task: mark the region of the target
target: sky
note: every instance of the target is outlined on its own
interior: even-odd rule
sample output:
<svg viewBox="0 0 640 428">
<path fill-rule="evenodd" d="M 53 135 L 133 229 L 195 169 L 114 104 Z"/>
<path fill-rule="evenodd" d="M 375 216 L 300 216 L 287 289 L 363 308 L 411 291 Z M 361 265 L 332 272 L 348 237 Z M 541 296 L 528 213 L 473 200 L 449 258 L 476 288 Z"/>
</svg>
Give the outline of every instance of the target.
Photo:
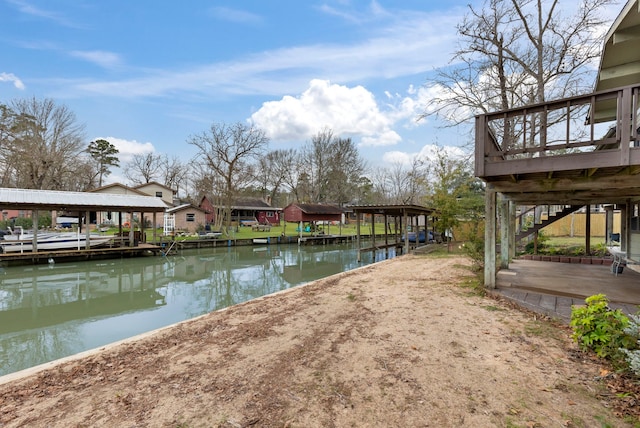
<svg viewBox="0 0 640 428">
<path fill-rule="evenodd" d="M 448 67 L 458 39 L 456 29 L 471 4 L 479 8 L 483 2 L 476 0 L 427 1 L 423 0 L 318 0 L 249 0 L 241 1 L 190 0 L 185 2 L 149 0 L 124 1 L 64 0 L 0 0 L 0 104 L 23 98 L 52 99 L 72 110 L 85 129 L 87 143 L 103 137 L 119 148 L 121 164 L 136 154 L 152 152 L 176 156 L 188 163 L 196 153 L 188 138 L 206 131 L 215 123 L 250 123 L 262 128 L 270 139 L 270 150 L 300 147 L 323 129 L 331 129 L 334 135 L 353 139 L 363 157 L 372 167 L 407 161 L 413 157 L 433 150 L 434 145 L 470 148 L 473 136 L 470 127 L 446 128 L 433 117 L 418 120 L 431 94 L 425 85 L 439 67 Z M 613 19 L 620 6 L 610 11 Z"/>
</svg>

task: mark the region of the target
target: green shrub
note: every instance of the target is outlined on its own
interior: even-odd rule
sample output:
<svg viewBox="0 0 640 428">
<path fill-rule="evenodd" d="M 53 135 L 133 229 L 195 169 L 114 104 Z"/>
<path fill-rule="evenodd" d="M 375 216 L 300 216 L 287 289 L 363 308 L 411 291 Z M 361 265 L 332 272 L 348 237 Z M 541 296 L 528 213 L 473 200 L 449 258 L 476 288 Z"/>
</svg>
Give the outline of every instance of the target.
<svg viewBox="0 0 640 428">
<path fill-rule="evenodd" d="M 572 337 L 583 350 L 594 350 L 599 357 L 610 359 L 615 362 L 620 362 L 624 360 L 624 353 L 619 348 L 634 349 L 636 340 L 624 331 L 629 325 L 629 319 L 619 309 L 613 310 L 608 307 L 608 300 L 604 294 L 598 294 L 585 298 L 586 306 L 576 307 L 575 305 L 572 309 L 570 325 L 573 329 Z"/>
</svg>

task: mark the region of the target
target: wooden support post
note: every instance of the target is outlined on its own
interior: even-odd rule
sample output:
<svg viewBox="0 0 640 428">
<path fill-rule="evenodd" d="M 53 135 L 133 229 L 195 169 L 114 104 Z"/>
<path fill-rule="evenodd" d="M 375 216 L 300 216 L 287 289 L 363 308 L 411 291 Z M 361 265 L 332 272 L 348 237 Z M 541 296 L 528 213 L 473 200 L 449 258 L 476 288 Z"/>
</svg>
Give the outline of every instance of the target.
<svg viewBox="0 0 640 428">
<path fill-rule="evenodd" d="M 591 205 L 587 204 L 585 208 L 586 208 L 586 214 L 585 237 L 585 254 L 588 256 L 592 255 L 591 254 L 591 242 L 590 238 L 591 232 Z"/>
<path fill-rule="evenodd" d="M 496 193 L 491 185 L 487 185 L 485 196 L 485 255 L 484 278 L 484 285 L 488 288 L 496 288 Z"/>
<path fill-rule="evenodd" d="M 613 205 L 609 205 L 605 207 L 605 245 L 609 247 L 612 243 L 611 237 L 613 233 L 614 208 Z"/>
<path fill-rule="evenodd" d="M 500 266 L 503 270 L 509 268 L 509 246 L 510 242 L 509 227 L 509 202 L 504 195 L 500 194 L 499 198 L 500 202 L 499 209 L 500 238 Z"/>
<path fill-rule="evenodd" d="M 630 201 L 628 200 L 620 207 L 621 215 L 621 220 L 620 243 L 620 247 L 621 251 L 628 251 L 629 236 L 630 230 L 630 218 L 631 208 Z"/>
<path fill-rule="evenodd" d="M 405 226 L 403 232 L 405 239 L 404 254 L 409 254 L 409 248 L 410 250 L 408 235 L 408 225 L 409 225 L 408 221 L 406 208 L 403 209 L 403 214 L 404 224 Z"/>
<path fill-rule="evenodd" d="M 357 210 L 355 213 L 356 217 L 356 225 L 357 245 L 357 261 L 361 263 L 361 239 L 360 218 L 360 214 Z"/>
<path fill-rule="evenodd" d="M 85 248 L 86 250 L 90 249 L 90 211 L 86 210 L 88 211 L 85 211 Z"/>
<path fill-rule="evenodd" d="M 33 225 L 32 223 L 33 231 L 32 245 L 32 249 L 33 253 L 38 251 L 37 244 L 37 235 L 39 226 L 38 225 L 39 215 L 39 211 L 37 210 L 33 210 L 32 213 L 32 217 Z"/>
<path fill-rule="evenodd" d="M 386 213 L 384 215 L 385 235 L 384 233 L 385 251 L 385 258 L 386 260 L 389 256 L 388 234 L 389 223 L 388 222 L 388 217 Z"/>
<path fill-rule="evenodd" d="M 516 204 L 512 201 L 510 201 L 509 206 L 509 259 L 510 261 L 514 259 L 516 254 Z"/>
<path fill-rule="evenodd" d="M 157 213 L 155 212 L 153 212 L 153 239 L 154 245 L 157 244 L 157 222 L 156 224 L 157 217 Z"/>
</svg>

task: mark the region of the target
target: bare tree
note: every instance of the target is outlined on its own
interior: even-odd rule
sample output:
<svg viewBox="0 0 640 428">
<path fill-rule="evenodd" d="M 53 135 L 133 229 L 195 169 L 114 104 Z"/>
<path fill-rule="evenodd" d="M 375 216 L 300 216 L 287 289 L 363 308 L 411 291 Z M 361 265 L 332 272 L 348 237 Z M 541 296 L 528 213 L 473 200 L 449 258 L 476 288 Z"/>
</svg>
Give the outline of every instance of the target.
<svg viewBox="0 0 640 428">
<path fill-rule="evenodd" d="M 421 204 L 428 190 L 428 185 L 429 165 L 419 158 L 414 158 L 410 164 L 396 163 L 387 168 L 379 169 L 375 172 L 372 180 L 374 189 L 380 203 L 387 204 Z"/>
<path fill-rule="evenodd" d="M 14 176 L 12 180 L 15 185 L 28 188 L 65 190 L 64 186 L 59 179 L 59 174 L 63 171 L 73 167 L 74 163 L 69 161 L 78 157 L 83 150 L 84 127 L 77 122 L 75 114 L 69 110 L 66 106 L 58 105 L 51 99 L 39 100 L 33 98 L 13 101 L 13 108 L 16 114 L 13 119 L 12 138 L 6 142 L 5 161 L 5 168 L 10 168 Z"/>
<path fill-rule="evenodd" d="M 304 173 L 298 176 L 298 192 L 306 196 L 310 202 L 331 202 L 342 203 L 350 200 L 365 168 L 365 164 L 352 140 L 335 137 L 330 129 L 324 129 L 312 137 L 311 141 L 304 146 L 301 153 L 300 162 Z"/>
<path fill-rule="evenodd" d="M 168 155 L 164 155 L 161 160 L 160 171 L 163 180 L 163 184 L 175 190 L 177 194 L 180 194 L 180 190 L 184 188 L 189 173 L 189 169 L 188 165 L 184 163 L 176 156 L 169 157 Z"/>
<path fill-rule="evenodd" d="M 558 0 L 487 0 L 480 11 L 469 5 L 469 13 L 458 27 L 460 44 L 452 59 L 452 67 L 440 70 L 435 78 L 429 82 L 429 86 L 436 88 L 441 95 L 433 98 L 427 105 L 423 116 L 438 115 L 453 125 L 462 123 L 479 113 L 506 109 L 547 100 L 572 96 L 590 89 L 594 71 L 589 65 L 599 56 L 601 41 L 594 30 L 605 23 L 601 13 L 603 7 L 613 4 L 617 0 L 585 0 L 576 8 L 577 12 L 571 17 L 564 17 L 558 9 Z M 507 122 L 505 133 L 513 132 Z"/>
<path fill-rule="evenodd" d="M 201 164 L 203 168 L 209 171 L 213 177 L 213 181 L 219 180 L 223 182 L 223 187 L 220 192 L 224 203 L 224 224 L 227 231 L 231 223 L 231 207 L 238 190 L 249 184 L 254 177 L 252 161 L 264 153 L 268 144 L 268 139 L 265 135 L 264 131 L 256 127 L 240 123 L 231 125 L 221 124 L 212 124 L 209 130 L 189 138 L 188 143 L 196 147 L 198 151 L 196 158 Z"/>
<path fill-rule="evenodd" d="M 163 160 L 162 155 L 153 153 L 146 153 L 134 155 L 131 161 L 126 164 L 123 171 L 126 178 L 134 184 L 143 184 L 158 180 L 162 165 Z"/>
<path fill-rule="evenodd" d="M 255 178 L 263 198 L 268 197 L 272 202 L 276 201 L 277 196 L 283 187 L 288 187 L 291 192 L 295 186 L 291 184 L 296 182 L 290 179 L 297 175 L 297 153 L 295 149 L 288 149 L 286 150 L 277 150 L 269 152 L 266 156 L 259 158 Z"/>
</svg>

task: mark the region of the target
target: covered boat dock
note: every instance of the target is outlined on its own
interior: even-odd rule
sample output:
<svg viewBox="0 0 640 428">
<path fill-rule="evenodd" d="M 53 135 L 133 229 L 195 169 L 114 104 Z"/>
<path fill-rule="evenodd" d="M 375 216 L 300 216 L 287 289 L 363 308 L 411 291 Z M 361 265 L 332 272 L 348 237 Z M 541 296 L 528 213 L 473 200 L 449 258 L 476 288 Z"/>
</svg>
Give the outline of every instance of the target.
<svg viewBox="0 0 640 428">
<path fill-rule="evenodd" d="M 350 206 L 356 217 L 356 223 L 358 254 L 358 261 L 361 261 L 361 252 L 371 252 L 382 249 L 388 250 L 393 247 L 399 249 L 405 253 L 409 253 L 411 247 L 409 239 L 409 227 L 416 228 L 423 226 L 426 231 L 429 227 L 429 217 L 435 214 L 435 209 L 418 205 L 409 204 L 405 205 L 368 205 Z M 371 235 L 373 239 L 371 247 L 362 248 L 361 229 L 361 223 L 363 215 L 371 215 Z M 384 230 L 384 243 L 380 243 L 376 242 L 376 217 L 383 216 Z M 422 224 L 420 222 L 420 217 L 424 218 Z M 418 243 L 417 234 L 416 236 L 416 246 Z"/>
<path fill-rule="evenodd" d="M 32 211 L 33 229 L 33 252 L 22 254 L 1 255 L 2 261 L 6 258 L 13 260 L 17 258 L 32 259 L 35 264 L 41 259 L 35 256 L 38 252 L 37 244 L 38 224 L 39 213 L 43 211 L 72 211 L 84 214 L 84 222 L 79 222 L 80 229 L 83 224 L 86 235 L 86 248 L 75 251 L 59 251 L 67 256 L 82 253 L 86 256 L 97 250 L 102 253 L 107 249 L 89 249 L 90 228 L 89 224 L 91 212 L 109 211 L 149 213 L 153 213 L 153 224 L 156 224 L 156 216 L 158 212 L 164 213 L 167 207 L 165 202 L 160 198 L 149 196 L 109 194 L 86 192 L 75 192 L 28 189 L 0 188 L 0 207 L 28 211 Z M 135 244 L 133 228 L 131 227 L 128 238 L 128 248 L 133 249 Z M 154 243 L 156 240 L 156 231 L 154 227 Z M 141 230 L 144 234 L 144 224 L 141 224 Z M 120 231 L 122 236 L 122 224 L 120 224 Z M 53 253 L 48 249 L 47 254 Z M 146 250 L 153 250 L 153 248 L 146 248 Z"/>
</svg>

